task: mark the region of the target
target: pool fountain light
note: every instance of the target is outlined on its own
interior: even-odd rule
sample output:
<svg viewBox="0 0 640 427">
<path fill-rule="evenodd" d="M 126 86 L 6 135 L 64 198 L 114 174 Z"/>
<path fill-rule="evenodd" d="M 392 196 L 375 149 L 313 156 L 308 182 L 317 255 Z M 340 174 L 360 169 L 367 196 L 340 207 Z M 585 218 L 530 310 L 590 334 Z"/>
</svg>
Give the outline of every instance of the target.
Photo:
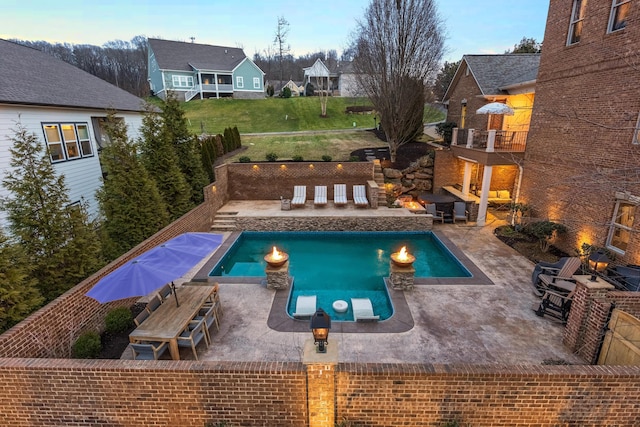
<svg viewBox="0 0 640 427">
<path fill-rule="evenodd" d="M 315 344 L 317 345 L 316 352 L 321 353 L 326 353 L 326 347 L 328 339 L 329 331 L 331 327 L 331 318 L 322 308 L 318 308 L 311 318 L 310 323 Z"/>
<path fill-rule="evenodd" d="M 289 257 L 287 253 L 277 250 L 276 246 L 273 246 L 273 251 L 268 254 L 264 256 L 264 259 L 270 267 L 275 268 L 281 267 L 283 265 L 288 261 Z"/>
<path fill-rule="evenodd" d="M 409 267 L 412 265 L 416 258 L 412 255 L 408 253 L 404 245 L 399 252 L 392 253 L 390 256 L 393 263 L 399 267 Z"/>
</svg>

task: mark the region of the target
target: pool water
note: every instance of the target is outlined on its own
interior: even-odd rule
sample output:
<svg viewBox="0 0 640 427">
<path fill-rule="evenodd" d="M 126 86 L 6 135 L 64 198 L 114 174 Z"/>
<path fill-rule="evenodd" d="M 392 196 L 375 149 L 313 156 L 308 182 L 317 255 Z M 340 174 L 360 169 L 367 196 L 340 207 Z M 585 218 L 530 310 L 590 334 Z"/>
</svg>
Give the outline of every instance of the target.
<svg viewBox="0 0 640 427">
<path fill-rule="evenodd" d="M 209 276 L 265 276 L 266 263 L 263 258 L 274 246 L 289 254 L 290 274 L 294 279 L 288 305 L 288 314 L 295 312 L 295 303 L 298 295 L 317 295 L 317 306 L 324 310 L 336 321 L 353 321 L 350 297 L 371 299 L 375 313 L 382 320 L 392 317 L 393 309 L 383 278 L 389 276 L 389 266 L 390 254 L 399 250 L 403 246 L 417 258 L 414 264 L 417 277 L 470 277 L 471 275 L 432 232 L 243 232 L 211 272 Z M 344 300 L 350 305 L 346 313 L 336 313 L 331 306 L 335 300 Z"/>
</svg>

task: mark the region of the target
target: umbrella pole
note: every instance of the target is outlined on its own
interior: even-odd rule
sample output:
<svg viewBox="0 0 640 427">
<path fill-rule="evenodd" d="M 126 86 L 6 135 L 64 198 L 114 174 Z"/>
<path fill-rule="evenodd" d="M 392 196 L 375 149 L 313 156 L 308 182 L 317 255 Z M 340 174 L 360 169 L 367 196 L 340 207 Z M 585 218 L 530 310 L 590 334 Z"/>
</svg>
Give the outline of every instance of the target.
<svg viewBox="0 0 640 427">
<path fill-rule="evenodd" d="M 179 303 L 176 291 L 176 288 L 174 283 L 172 280 L 171 284 L 171 288 L 175 298 L 177 308 L 178 307 L 180 306 Z"/>
</svg>

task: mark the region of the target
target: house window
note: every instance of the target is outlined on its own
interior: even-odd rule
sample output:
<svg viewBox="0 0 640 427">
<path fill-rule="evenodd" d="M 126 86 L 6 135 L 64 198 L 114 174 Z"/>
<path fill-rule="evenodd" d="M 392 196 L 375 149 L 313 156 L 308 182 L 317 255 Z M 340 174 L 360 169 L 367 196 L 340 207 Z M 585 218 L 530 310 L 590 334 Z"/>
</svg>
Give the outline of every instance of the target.
<svg viewBox="0 0 640 427">
<path fill-rule="evenodd" d="M 54 124 L 43 124 L 43 129 L 49 152 L 52 163 L 66 160 L 71 160 L 83 157 L 93 156 L 92 147 L 87 123 L 56 123 Z"/>
<path fill-rule="evenodd" d="M 236 84 L 238 88 L 242 88 L 244 87 L 243 78 L 242 76 L 237 76 L 236 79 Z"/>
<path fill-rule="evenodd" d="M 622 254 L 626 251 L 629 242 L 629 238 L 631 233 L 635 215 L 636 205 L 624 200 L 618 200 L 615 206 L 612 224 L 611 224 L 607 241 L 607 247 L 610 249 Z"/>
<path fill-rule="evenodd" d="M 176 75 L 172 76 L 172 82 L 174 87 L 183 88 L 189 88 L 193 87 L 193 77 L 191 76 L 183 76 Z"/>
<path fill-rule="evenodd" d="M 628 16 L 630 5 L 630 0 L 613 0 L 611 12 L 609 21 L 608 32 L 612 32 L 626 28 L 626 21 Z"/>
<path fill-rule="evenodd" d="M 253 80 L 253 85 L 254 89 L 260 89 L 260 79 L 256 77 L 254 77 Z"/>
<path fill-rule="evenodd" d="M 574 0 L 573 5 L 567 42 L 567 45 L 571 45 L 579 42 L 580 41 L 585 13 L 587 0 Z"/>
</svg>

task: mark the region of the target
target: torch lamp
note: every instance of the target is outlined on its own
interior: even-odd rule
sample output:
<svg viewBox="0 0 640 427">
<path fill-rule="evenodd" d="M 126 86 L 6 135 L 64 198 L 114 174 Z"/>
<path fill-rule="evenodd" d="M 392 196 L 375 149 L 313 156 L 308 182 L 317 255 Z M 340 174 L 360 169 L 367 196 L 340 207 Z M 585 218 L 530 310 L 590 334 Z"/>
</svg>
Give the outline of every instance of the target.
<svg viewBox="0 0 640 427">
<path fill-rule="evenodd" d="M 326 347 L 328 339 L 329 330 L 331 327 L 331 321 L 330 317 L 322 308 L 318 308 L 317 310 L 311 318 L 310 323 L 310 327 L 312 330 L 314 341 L 317 346 L 316 351 L 319 353 L 326 353 Z"/>
<path fill-rule="evenodd" d="M 589 255 L 589 268 L 592 272 L 591 276 L 590 281 L 596 281 L 597 277 L 597 273 L 604 271 L 608 266 L 610 260 L 604 252 L 599 250 L 594 252 Z"/>
</svg>

